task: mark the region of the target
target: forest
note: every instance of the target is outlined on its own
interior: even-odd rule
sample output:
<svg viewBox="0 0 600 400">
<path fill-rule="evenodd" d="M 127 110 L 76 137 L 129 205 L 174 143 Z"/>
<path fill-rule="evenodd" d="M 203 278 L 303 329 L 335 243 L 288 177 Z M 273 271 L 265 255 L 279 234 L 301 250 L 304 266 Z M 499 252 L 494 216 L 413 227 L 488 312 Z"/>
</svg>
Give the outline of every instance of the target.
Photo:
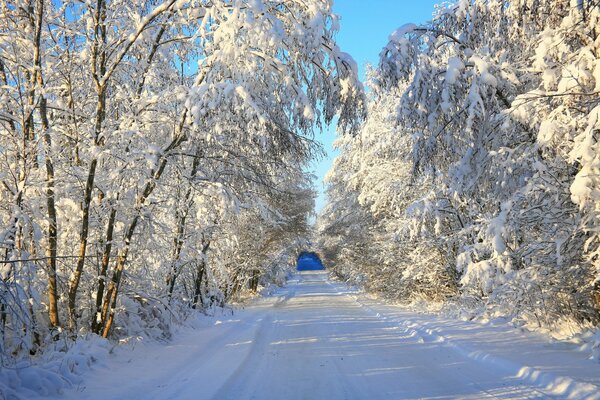
<svg viewBox="0 0 600 400">
<path fill-rule="evenodd" d="M 335 43 L 340 21 L 330 0 L 0 0 L 0 352 L 3 365 L 52 351 L 65 351 L 81 338 L 96 335 L 118 342 L 141 336 L 162 340 L 170 339 L 172 328 L 198 312 L 205 313 L 255 294 L 269 285 L 283 285 L 302 251 L 315 251 L 335 277 L 374 294 L 405 304 L 422 302 L 466 316 L 487 315 L 548 329 L 593 329 L 600 325 L 600 2 L 596 0 L 463 0 L 438 6 L 430 23 L 404 25 L 394 32 L 362 85 L 355 60 Z M 327 177 L 327 204 L 313 223 L 316 191 L 309 163 L 324 153 L 317 132 L 336 122 L 340 154 Z"/>
</svg>

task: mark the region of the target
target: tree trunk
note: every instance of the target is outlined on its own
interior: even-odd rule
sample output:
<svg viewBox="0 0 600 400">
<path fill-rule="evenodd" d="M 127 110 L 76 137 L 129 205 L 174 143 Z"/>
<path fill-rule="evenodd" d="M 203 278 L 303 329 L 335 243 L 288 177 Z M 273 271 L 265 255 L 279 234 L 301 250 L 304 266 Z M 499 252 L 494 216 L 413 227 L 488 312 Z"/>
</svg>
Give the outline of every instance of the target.
<svg viewBox="0 0 600 400">
<path fill-rule="evenodd" d="M 47 125 L 46 110 L 46 100 L 42 97 L 40 104 L 40 113 L 45 114 L 42 118 L 42 128 L 44 132 L 45 157 L 46 175 L 46 198 L 48 217 L 48 240 L 46 252 L 47 258 L 48 287 L 49 305 L 49 314 L 50 322 L 53 327 L 60 326 L 57 302 L 58 298 L 57 289 L 56 261 L 57 253 L 57 215 L 55 205 L 54 176 L 54 169 L 51 157 L 51 139 Z"/>
<path fill-rule="evenodd" d="M 204 306 L 202 295 L 202 285 L 204 277 L 206 270 L 206 263 L 205 258 L 208 250 L 210 246 L 210 241 L 203 241 L 202 258 L 199 262 L 197 268 L 196 274 L 196 278 L 194 284 L 194 293 L 192 307 L 194 309 L 196 309 L 200 303 L 200 305 Z"/>
<path fill-rule="evenodd" d="M 260 276 L 260 270 L 259 270 L 256 269 L 252 271 L 252 275 L 250 281 L 249 289 L 254 292 L 256 292 L 258 288 L 258 284 Z"/>
<path fill-rule="evenodd" d="M 94 135 L 94 145 L 98 146 L 99 144 L 106 112 L 106 82 L 99 83 L 106 72 L 106 54 L 105 50 L 106 40 L 106 30 L 105 21 L 106 17 L 104 0 L 98 0 L 95 16 L 94 39 L 94 43 L 92 51 L 92 74 L 96 83 L 97 100 L 96 101 L 96 111 Z M 91 207 L 91 203 L 98 160 L 95 156 L 90 163 L 84 191 L 84 195 L 82 207 L 82 219 L 80 231 L 79 246 L 79 252 L 75 270 L 71 278 L 68 295 L 68 306 L 69 328 L 73 333 L 77 328 L 76 299 L 81 278 L 85 264 L 88 243 L 89 231 L 89 222 Z M 99 76 L 96 63 L 99 62 Z"/>
<path fill-rule="evenodd" d="M 184 199 L 185 210 L 181 213 L 177 212 L 177 230 L 176 235 L 173 241 L 174 248 L 170 271 L 167 279 L 168 291 L 168 298 L 171 299 L 174 290 L 176 278 L 177 278 L 180 272 L 179 263 L 181 252 L 184 242 L 184 237 L 186 221 L 189 211 L 193 205 L 193 201 L 191 201 L 192 189 L 192 182 L 190 182 L 190 186 L 187 190 Z M 197 173 L 201 152 L 200 146 L 198 147 L 192 164 L 192 168 L 190 174 L 190 180 L 194 179 Z"/>
<path fill-rule="evenodd" d="M 49 123 L 47 115 L 47 102 L 44 94 L 39 94 L 39 110 L 44 147 L 44 153 L 46 172 L 46 201 L 48 217 L 47 246 L 46 250 L 47 262 L 49 310 L 49 319 L 52 327 L 58 327 L 60 324 L 59 320 L 56 267 L 57 245 L 57 216 L 55 204 L 54 179 L 54 167 L 52 161 L 52 145 L 49 128 Z M 36 5 L 37 11 L 36 15 L 34 45 L 34 56 L 35 80 L 38 90 L 43 93 L 44 84 L 41 61 L 41 34 L 43 26 L 44 8 L 44 0 L 37 0 Z"/>
<path fill-rule="evenodd" d="M 110 254 L 112 249 L 112 245 L 114 229 L 114 224 L 116 216 L 116 207 L 112 207 L 109 216 L 109 220 L 107 226 L 106 240 L 101 265 L 101 269 L 98 278 L 98 284 L 96 300 L 95 312 L 93 316 L 91 327 L 92 331 L 97 334 L 101 334 L 102 322 L 102 311 L 104 291 L 108 268 L 110 260 Z"/>
<path fill-rule="evenodd" d="M 185 224 L 189 208 L 187 206 L 188 210 L 186 210 L 182 213 L 176 212 L 177 216 L 177 231 L 173 241 L 173 254 L 169 273 L 167 278 L 168 294 L 169 301 L 171 298 L 174 290 L 176 278 L 178 277 L 180 271 L 179 264 L 180 256 L 184 240 Z M 187 201 L 190 190 L 187 191 L 185 200 Z"/>
<path fill-rule="evenodd" d="M 204 305 L 203 301 L 202 292 L 202 285 L 205 272 L 205 261 L 203 260 L 198 263 L 196 274 L 196 277 L 194 283 L 194 291 L 192 307 L 193 309 L 197 309 L 199 305 L 202 306 Z"/>
<path fill-rule="evenodd" d="M 115 311 L 118 292 L 122 280 L 122 276 L 127 259 L 130 247 L 130 243 L 138 223 L 139 219 L 139 212 L 133 219 L 127 230 L 125 237 L 125 245 L 118 255 L 115 270 L 107 290 L 107 294 L 104 303 L 102 314 L 104 324 L 102 332 L 103 337 L 107 338 L 114 320 Z"/>
</svg>

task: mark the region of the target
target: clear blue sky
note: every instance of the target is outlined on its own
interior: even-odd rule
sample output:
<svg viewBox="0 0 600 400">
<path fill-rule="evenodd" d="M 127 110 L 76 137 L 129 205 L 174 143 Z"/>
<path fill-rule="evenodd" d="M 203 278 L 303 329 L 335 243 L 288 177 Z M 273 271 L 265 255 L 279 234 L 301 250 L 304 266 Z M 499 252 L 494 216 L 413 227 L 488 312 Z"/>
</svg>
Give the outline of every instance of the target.
<svg viewBox="0 0 600 400">
<path fill-rule="evenodd" d="M 387 44 L 389 35 L 399 27 L 407 23 L 422 23 L 430 20 L 434 9 L 434 5 L 442 2 L 442 0 L 334 0 L 334 12 L 341 17 L 341 27 L 337 37 L 338 44 L 342 50 L 352 55 L 358 64 L 361 78 L 364 82 L 366 64 L 377 65 L 379 52 Z M 333 149 L 332 144 L 335 139 L 335 126 L 330 127 L 316 137 L 323 143 L 327 157 L 319 162 L 314 162 L 314 173 L 318 176 L 315 185 L 319 192 L 316 204 L 316 212 L 320 211 L 325 203 L 323 179 L 330 167 L 337 153 Z"/>
</svg>

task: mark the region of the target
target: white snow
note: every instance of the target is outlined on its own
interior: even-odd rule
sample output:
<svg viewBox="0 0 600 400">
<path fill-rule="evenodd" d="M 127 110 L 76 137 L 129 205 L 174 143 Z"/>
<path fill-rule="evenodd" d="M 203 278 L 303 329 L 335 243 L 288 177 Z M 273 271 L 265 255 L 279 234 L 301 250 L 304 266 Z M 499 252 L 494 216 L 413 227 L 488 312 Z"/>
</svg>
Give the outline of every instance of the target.
<svg viewBox="0 0 600 400">
<path fill-rule="evenodd" d="M 459 57 L 450 57 L 448 60 L 448 65 L 447 70 L 445 76 L 445 80 L 448 84 L 452 85 L 456 84 L 457 80 L 460 76 L 461 73 L 464 69 L 464 64 Z"/>
<path fill-rule="evenodd" d="M 397 42 L 401 40 L 406 34 L 411 33 L 416 29 L 417 29 L 417 25 L 413 23 L 408 23 L 401 26 L 392 33 L 389 37 L 389 41 L 392 42 Z"/>
<path fill-rule="evenodd" d="M 491 86 L 496 87 L 498 83 L 496 78 L 489 72 L 490 64 L 485 60 L 481 57 L 477 55 L 472 55 L 470 61 L 476 66 L 478 73 L 479 71 L 481 81 L 486 84 Z"/>
<path fill-rule="evenodd" d="M 103 363 L 83 373 L 81 382 L 57 398 L 66 399 L 303 399 L 478 399 L 485 398 L 508 399 L 553 398 L 600 399 L 600 365 L 587 359 L 589 353 L 576 351 L 575 345 L 562 342 L 550 343 L 542 337 L 522 332 L 503 323 L 482 323 L 445 319 L 429 314 L 418 314 L 401 307 L 385 304 L 328 279 L 327 272 L 309 272 L 298 274 L 286 287 L 240 311 L 216 318 L 201 317 L 195 327 L 182 332 L 169 344 L 137 344 L 135 348 L 122 349 Z"/>
</svg>

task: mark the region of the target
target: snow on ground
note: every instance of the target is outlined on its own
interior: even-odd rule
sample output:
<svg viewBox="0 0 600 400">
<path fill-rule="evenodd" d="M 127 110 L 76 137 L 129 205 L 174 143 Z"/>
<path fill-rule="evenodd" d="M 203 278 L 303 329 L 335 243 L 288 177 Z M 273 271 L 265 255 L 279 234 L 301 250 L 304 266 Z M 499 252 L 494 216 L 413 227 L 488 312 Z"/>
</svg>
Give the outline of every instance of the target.
<svg viewBox="0 0 600 400">
<path fill-rule="evenodd" d="M 442 319 L 433 315 L 419 314 L 373 300 L 341 284 L 329 281 L 327 272 L 301 272 L 281 290 L 232 315 L 211 319 L 203 318 L 195 328 L 184 330 L 169 344 L 138 344 L 133 348 L 118 351 L 107 360 L 84 373 L 80 382 L 57 398 L 66 399 L 295 399 L 532 399 L 555 398 L 600 399 L 600 365 L 587 359 L 588 353 L 575 351 L 576 345 L 549 342 L 535 335 L 527 334 L 506 325 L 483 325 L 471 322 Z"/>
</svg>

